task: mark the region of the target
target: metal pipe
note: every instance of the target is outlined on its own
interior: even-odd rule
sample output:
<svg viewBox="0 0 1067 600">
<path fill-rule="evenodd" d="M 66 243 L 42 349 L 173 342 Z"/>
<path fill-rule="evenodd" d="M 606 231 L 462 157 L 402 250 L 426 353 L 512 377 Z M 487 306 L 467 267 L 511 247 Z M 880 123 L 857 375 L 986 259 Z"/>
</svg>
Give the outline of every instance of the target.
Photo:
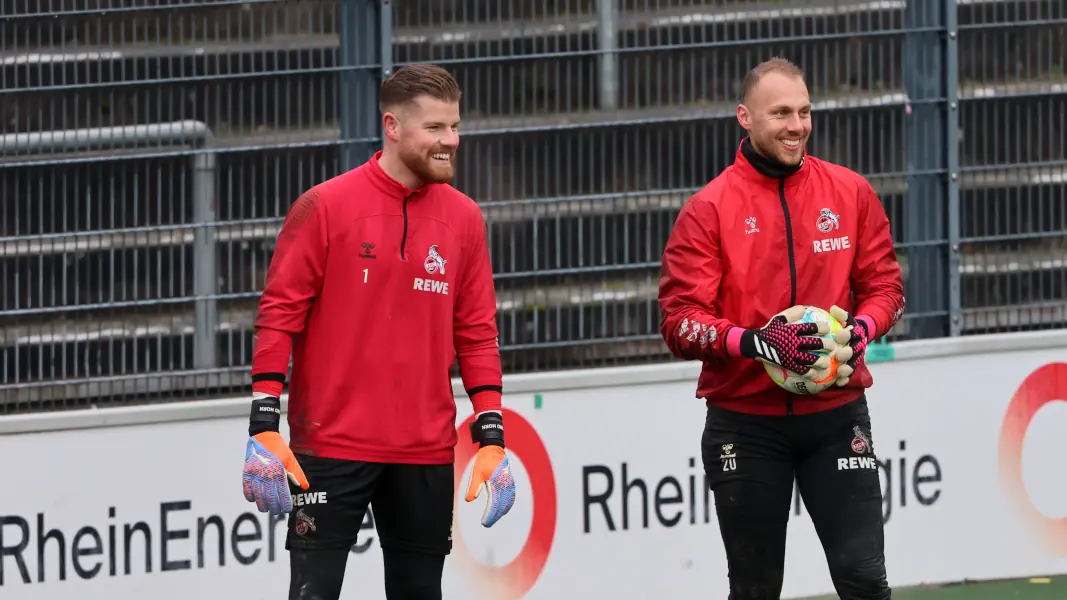
<svg viewBox="0 0 1067 600">
<path fill-rule="evenodd" d="M 217 344 L 215 338 L 217 326 L 217 249 L 214 226 L 216 215 L 215 191 L 217 179 L 213 132 L 206 123 L 194 120 L 182 120 L 177 122 L 8 134 L 0 136 L 0 153 L 95 150 L 138 142 L 190 142 L 199 145 L 204 151 L 196 154 L 193 160 L 194 242 L 194 295 L 197 299 L 195 309 L 194 362 L 195 368 L 212 368 L 217 366 Z"/>
<path fill-rule="evenodd" d="M 618 85 L 616 44 L 617 30 L 617 0 L 599 0 L 597 10 L 599 19 L 598 26 L 599 50 L 599 72 L 600 106 L 602 110 L 614 110 L 618 108 Z"/>
<path fill-rule="evenodd" d="M 945 37 L 946 100 L 948 107 L 945 117 L 945 138 L 948 179 L 947 199 L 948 209 L 948 242 L 949 246 L 948 259 L 949 280 L 948 303 L 950 318 L 949 332 L 951 336 L 960 336 L 962 331 L 962 303 L 960 253 L 960 162 L 959 157 L 960 137 L 959 118 L 960 112 L 959 101 L 958 16 L 957 0 L 945 1 L 944 10 L 945 29 L 948 31 Z"/>
</svg>

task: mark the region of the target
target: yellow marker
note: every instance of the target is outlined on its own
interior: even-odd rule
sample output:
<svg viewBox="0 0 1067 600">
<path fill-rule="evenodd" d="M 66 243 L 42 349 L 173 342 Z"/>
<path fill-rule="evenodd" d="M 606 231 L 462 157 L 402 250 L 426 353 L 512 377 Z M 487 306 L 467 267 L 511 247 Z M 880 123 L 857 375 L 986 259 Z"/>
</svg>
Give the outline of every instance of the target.
<svg viewBox="0 0 1067 600">
<path fill-rule="evenodd" d="M 1035 584 L 1047 584 L 1051 583 L 1051 578 L 1043 577 L 1039 577 L 1035 578 L 1030 578 L 1028 582 Z"/>
</svg>

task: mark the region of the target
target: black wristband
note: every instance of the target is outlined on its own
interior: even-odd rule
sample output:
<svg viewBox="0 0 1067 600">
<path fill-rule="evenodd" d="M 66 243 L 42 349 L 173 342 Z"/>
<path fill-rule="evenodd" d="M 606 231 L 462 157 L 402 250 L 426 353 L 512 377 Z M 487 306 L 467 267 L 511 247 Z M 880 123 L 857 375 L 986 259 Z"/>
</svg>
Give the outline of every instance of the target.
<svg viewBox="0 0 1067 600">
<path fill-rule="evenodd" d="M 747 358 L 755 358 L 759 355 L 756 350 L 756 330 L 752 329 L 747 329 L 742 332 L 739 341 L 739 351 L 742 357 Z"/>
<path fill-rule="evenodd" d="M 492 445 L 504 447 L 504 431 L 503 427 L 502 416 L 494 412 L 486 412 L 470 424 L 470 429 L 472 441 L 480 444 L 481 447 Z"/>
<path fill-rule="evenodd" d="M 251 409 L 249 429 L 249 437 L 254 436 L 260 433 L 271 431 L 278 432 L 281 418 L 280 399 L 276 397 L 253 398 Z"/>
</svg>

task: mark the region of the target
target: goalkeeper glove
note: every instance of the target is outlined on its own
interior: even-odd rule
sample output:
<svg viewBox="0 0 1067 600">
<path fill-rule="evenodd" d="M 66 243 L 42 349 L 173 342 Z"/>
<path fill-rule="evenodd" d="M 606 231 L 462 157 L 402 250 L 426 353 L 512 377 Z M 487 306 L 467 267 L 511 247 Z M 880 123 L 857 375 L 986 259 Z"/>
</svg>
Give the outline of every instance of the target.
<svg viewBox="0 0 1067 600">
<path fill-rule="evenodd" d="M 811 352 L 817 351 L 834 352 L 837 348 L 836 343 L 831 339 L 816 337 L 828 334 L 830 329 L 828 324 L 815 322 L 805 323 L 794 323 L 806 313 L 806 306 L 797 305 L 775 315 L 763 328 L 743 330 L 739 342 L 739 349 L 742 356 L 771 363 L 815 381 L 822 379 L 831 365 L 830 356 L 817 356 Z"/>
<path fill-rule="evenodd" d="M 851 355 L 838 370 L 838 377 L 835 383 L 838 387 L 846 385 L 852 375 L 863 363 L 870 336 L 866 319 L 857 319 L 848 312 L 834 304 L 828 312 L 846 328 L 842 331 L 847 332 L 847 337 L 839 342 L 846 345 L 851 349 Z"/>
<path fill-rule="evenodd" d="M 289 487 L 289 482 L 304 490 L 308 490 L 309 484 L 295 456 L 278 430 L 280 421 L 280 399 L 273 396 L 254 394 L 250 418 L 249 437 L 247 444 L 243 472 L 243 490 L 246 501 L 255 502 L 260 512 L 267 512 L 274 515 L 292 512 L 292 498 Z"/>
<path fill-rule="evenodd" d="M 479 443 L 480 448 L 475 457 L 473 469 L 470 476 L 465 501 L 471 502 L 480 496 L 484 488 L 488 497 L 480 523 L 486 528 L 491 527 L 512 509 L 515 498 L 515 483 L 504 447 L 502 416 L 495 412 L 485 412 L 470 424 L 472 441 Z"/>
</svg>

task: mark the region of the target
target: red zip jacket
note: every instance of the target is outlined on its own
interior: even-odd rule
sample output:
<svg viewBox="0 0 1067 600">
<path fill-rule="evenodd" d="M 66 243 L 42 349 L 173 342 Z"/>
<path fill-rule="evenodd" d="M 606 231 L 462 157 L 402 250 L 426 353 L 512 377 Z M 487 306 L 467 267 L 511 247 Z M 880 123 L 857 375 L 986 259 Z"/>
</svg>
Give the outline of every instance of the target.
<svg viewBox="0 0 1067 600">
<path fill-rule="evenodd" d="M 365 164 L 312 188 L 293 204 L 278 238 L 255 322 L 258 336 L 252 375 L 285 372 L 289 360 L 288 341 L 291 335 L 293 360 L 288 410 L 291 449 L 295 452 L 348 460 L 437 464 L 454 463 L 456 406 L 449 372 L 458 354 L 461 377 L 477 412 L 500 409 L 501 367 L 497 337 L 495 293 L 483 216 L 475 202 L 449 185 L 433 184 L 411 191 L 387 175 L 378 165 L 379 152 Z"/>
<path fill-rule="evenodd" d="M 777 415 L 809 413 L 829 409 L 857 399 L 874 383 L 870 371 L 862 365 L 844 388 L 832 387 L 815 396 L 792 395 L 774 384 L 759 361 L 739 356 L 739 328 L 763 327 L 773 315 L 796 304 L 814 305 L 829 310 L 834 303 L 867 322 L 872 341 L 886 332 L 900 319 L 905 305 L 901 275 L 886 214 L 870 184 L 860 174 L 808 155 L 797 173 L 783 179 L 770 178 L 757 171 L 739 149 L 734 163 L 687 201 L 678 216 L 663 255 L 660 289 L 661 333 L 671 352 L 680 359 L 704 361 L 696 396 L 723 408 L 747 413 Z"/>
</svg>

